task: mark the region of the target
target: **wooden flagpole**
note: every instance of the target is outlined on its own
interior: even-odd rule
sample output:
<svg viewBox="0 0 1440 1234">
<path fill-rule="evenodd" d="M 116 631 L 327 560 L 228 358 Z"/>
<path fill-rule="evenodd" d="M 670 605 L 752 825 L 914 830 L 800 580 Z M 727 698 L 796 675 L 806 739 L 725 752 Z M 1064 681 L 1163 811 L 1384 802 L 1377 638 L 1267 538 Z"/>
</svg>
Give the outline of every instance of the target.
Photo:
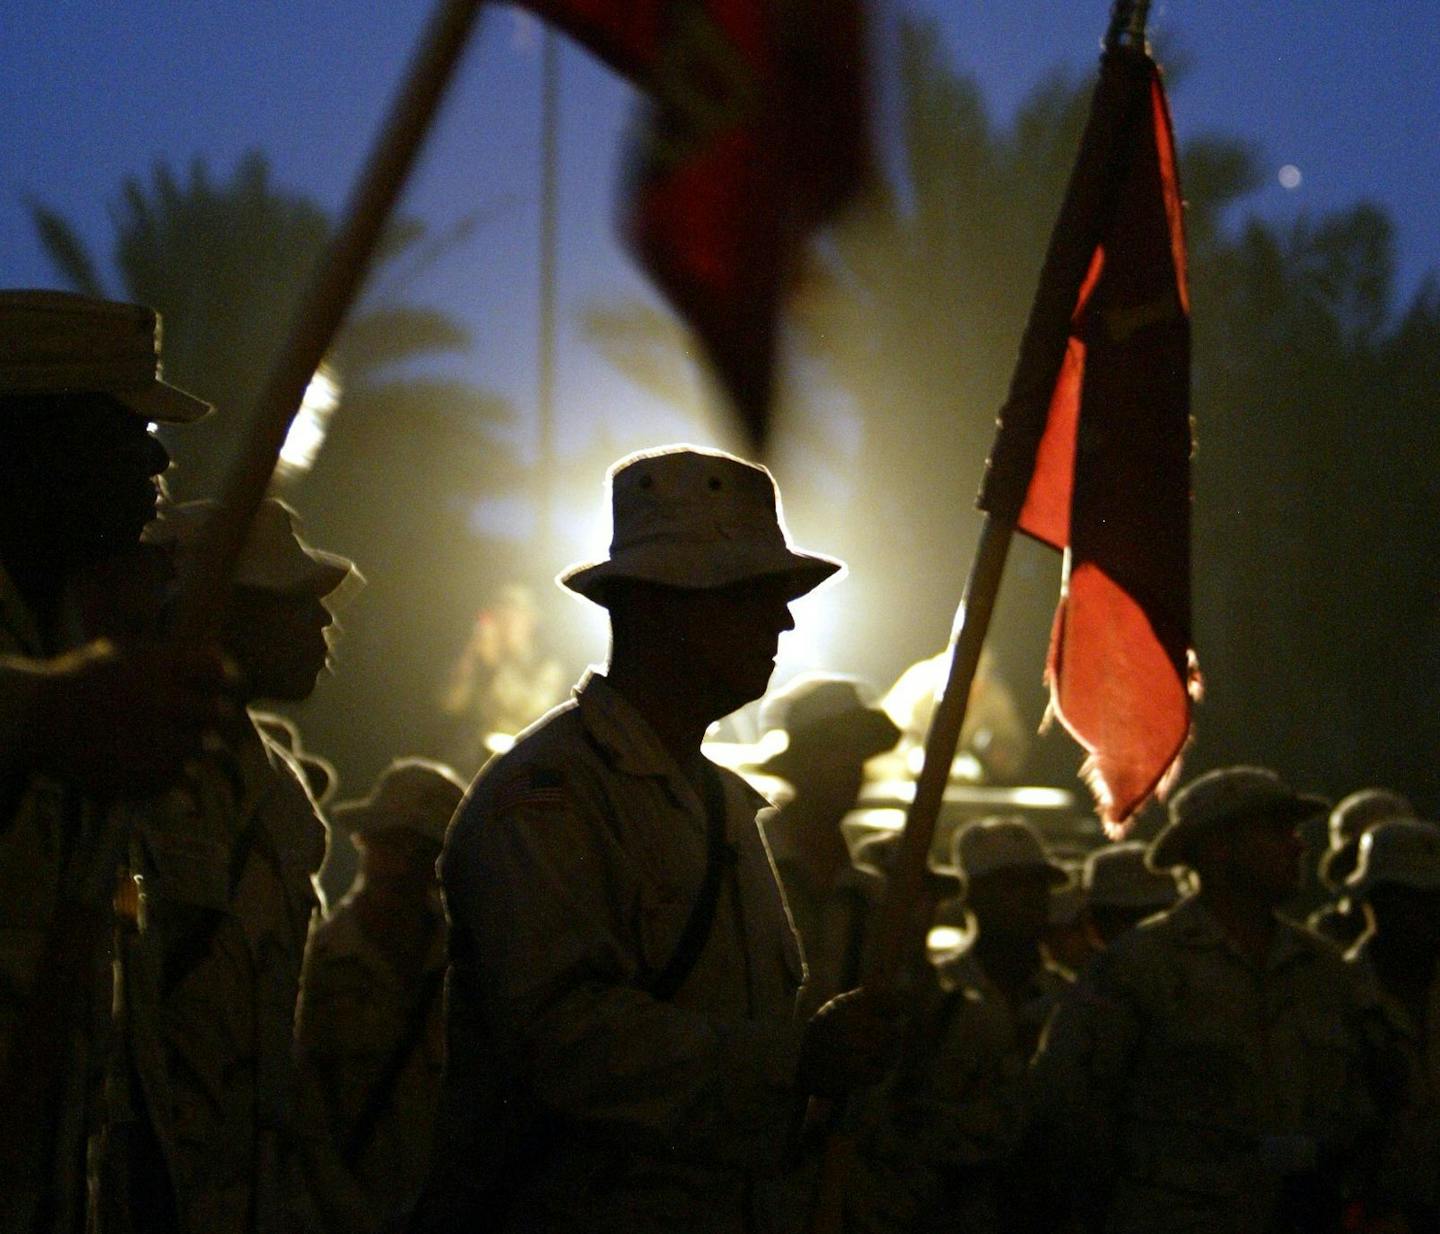
<svg viewBox="0 0 1440 1234">
<path fill-rule="evenodd" d="M 288 430 L 313 376 L 359 291 L 378 241 L 418 153 L 479 12 L 482 0 L 441 0 L 427 26 L 387 120 L 354 187 L 342 222 L 322 255 L 253 411 L 248 432 L 221 488 L 221 511 L 207 524 L 198 548 L 181 566 L 177 630 L 182 637 L 202 640 L 214 636 L 233 572 L 255 512 L 268 487 Z"/>
<path fill-rule="evenodd" d="M 895 858 L 890 865 L 876 923 L 875 944 L 861 987 L 881 996 L 893 991 L 905 965 L 922 954 L 927 924 L 914 908 L 926 897 L 925 873 L 946 786 L 1029 477 L 1009 476 L 1010 502 L 993 504 L 985 516 L 974 562 L 951 630 L 948 673 L 927 733 L 924 758 Z M 1095 231 L 1104 212 L 1091 179 L 1073 175 L 1051 242 L 1007 403 L 1039 395 L 1048 400 L 1058 374 L 1068 331 L 1068 315 L 1077 298 L 1087 265 L 1074 262 L 1078 252 L 1087 264 L 1094 244 L 1076 244 L 1066 232 Z M 827 1138 L 810 1225 L 811 1234 L 837 1234 L 843 1227 L 843 1198 L 855 1144 L 842 1132 L 834 1131 Z M 1144 47 L 1148 0 L 1115 0 L 1105 43 L 1107 50 L 1122 46 Z"/>
</svg>

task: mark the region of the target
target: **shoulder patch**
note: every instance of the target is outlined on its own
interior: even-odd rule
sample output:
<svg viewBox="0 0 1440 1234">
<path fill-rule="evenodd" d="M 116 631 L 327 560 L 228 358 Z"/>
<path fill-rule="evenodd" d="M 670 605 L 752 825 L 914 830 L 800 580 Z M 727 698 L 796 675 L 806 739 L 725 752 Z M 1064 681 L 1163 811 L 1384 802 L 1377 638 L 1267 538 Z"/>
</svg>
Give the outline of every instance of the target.
<svg viewBox="0 0 1440 1234">
<path fill-rule="evenodd" d="M 494 813 L 503 814 L 516 809 L 537 807 L 550 808 L 562 806 L 566 800 L 562 775 L 553 769 L 537 768 L 515 774 L 496 788 L 492 799 Z"/>
</svg>

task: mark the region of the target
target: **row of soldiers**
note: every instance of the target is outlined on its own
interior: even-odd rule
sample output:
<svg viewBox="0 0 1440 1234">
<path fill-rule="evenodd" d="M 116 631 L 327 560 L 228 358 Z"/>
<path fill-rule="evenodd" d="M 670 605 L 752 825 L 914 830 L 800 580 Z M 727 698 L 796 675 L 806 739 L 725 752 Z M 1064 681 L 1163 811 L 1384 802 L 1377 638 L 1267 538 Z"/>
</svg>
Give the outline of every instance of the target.
<svg viewBox="0 0 1440 1234">
<path fill-rule="evenodd" d="M 442 1052 L 436 1013 L 407 1028 L 412 1002 L 438 1005 L 445 947 L 433 863 L 464 786 L 448 768 L 420 759 L 398 760 L 367 798 L 335 807 L 328 820 L 353 841 L 359 874 L 331 882 L 345 896 L 311 935 L 326 905 L 318 876 L 345 867 L 343 841 L 327 855 L 328 826 L 319 804 L 334 770 L 301 747 L 294 726 L 261 708 L 307 699 L 327 665 L 337 608 L 363 581 L 349 560 L 308 546 L 289 507 L 268 498 L 256 512 L 213 645 L 193 646 L 174 635 L 177 578 L 218 510 L 208 501 L 175 506 L 161 500 L 169 458 L 154 425 L 201 433 L 208 406 L 159 378 L 160 322 L 148 308 L 54 291 L 0 292 L 0 642 L 0 792 L 0 1229 L 26 1232 L 369 1230 L 381 1216 L 365 1186 L 366 1161 L 385 1160 L 385 1191 L 422 1182 L 430 1118 L 413 1094 L 433 1105 Z M 414 1126 L 396 1127 L 393 1112 L 410 1110 Z"/>
<path fill-rule="evenodd" d="M 1158 837 L 1097 848 L 1076 865 L 1061 863 L 1023 818 L 985 818 L 956 829 L 948 860 L 932 864 L 924 922 L 964 923 L 964 945 L 931 954 L 910 976 L 902 1057 L 883 1082 L 851 1104 L 853 1155 L 844 1228 L 869 1231 L 1424 1230 L 1440 1229 L 1440 980 L 1440 830 L 1395 792 L 1362 789 L 1330 808 L 1258 767 L 1233 767 L 1201 775 L 1177 795 Z M 854 785 L 861 762 L 882 751 L 897 735 L 848 681 L 814 679 L 785 691 L 792 723 L 785 767 L 798 792 L 770 821 L 778 867 L 816 978 L 836 990 L 853 983 L 897 835 L 879 831 L 846 847 L 839 831 L 848 806 L 824 803 L 827 785 Z M 1317 865 L 1331 898 L 1301 927 L 1302 871 Z M 1305 854 L 1303 836 L 1323 840 L 1317 853 Z"/>
<path fill-rule="evenodd" d="M 264 502 L 238 566 L 217 647 L 189 647 L 171 633 L 177 577 L 216 509 L 158 504 L 166 456 L 149 423 L 194 421 L 206 408 L 158 378 L 158 322 L 149 310 L 56 293 L 0 292 L 0 406 L 13 448 L 0 459 L 0 709 L 5 725 L 0 863 L 0 1228 L 31 1231 L 720 1230 L 797 1230 L 812 1210 L 851 1230 L 1424 1230 L 1437 1228 L 1434 976 L 1440 947 L 1440 831 L 1394 801 L 1338 812 L 1329 878 L 1345 881 L 1326 928 L 1366 930 L 1348 955 L 1276 913 L 1296 889 L 1300 828 L 1324 808 L 1258 767 L 1209 772 L 1173 798 L 1168 827 L 1146 848 L 1118 847 L 1086 861 L 1084 929 L 1064 909 L 1072 877 L 1018 818 L 972 822 L 911 907 L 919 935 L 936 920 L 964 920 L 969 942 L 944 956 L 916 953 L 893 988 L 865 988 L 876 900 L 895 850 L 893 836 L 847 845 L 840 829 L 868 760 L 896 743 L 897 729 L 844 678 L 802 680 L 772 699 L 767 715 L 790 743 L 765 769 L 793 786 L 778 811 L 701 748 L 708 726 L 766 691 L 793 600 L 839 574 L 840 562 L 792 546 L 769 472 L 722 453 L 677 446 L 624 459 L 610 474 L 614 535 L 607 556 L 569 569 L 560 581 L 610 615 L 610 661 L 464 788 L 446 767 L 400 759 L 366 799 L 331 809 L 328 830 L 353 836 L 359 870 L 329 914 L 317 884 L 328 844 L 314 761 L 262 706 L 308 697 L 327 661 L 333 609 L 358 580 L 351 563 L 306 545 L 288 508 Z"/>
</svg>

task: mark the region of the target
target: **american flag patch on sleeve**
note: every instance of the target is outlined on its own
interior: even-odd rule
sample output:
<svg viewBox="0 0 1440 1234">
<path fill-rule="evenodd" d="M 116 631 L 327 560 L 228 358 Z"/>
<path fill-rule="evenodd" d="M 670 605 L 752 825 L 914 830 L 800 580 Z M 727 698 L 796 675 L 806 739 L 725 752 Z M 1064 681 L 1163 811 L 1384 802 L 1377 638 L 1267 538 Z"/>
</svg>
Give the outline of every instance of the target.
<svg viewBox="0 0 1440 1234">
<path fill-rule="evenodd" d="M 564 805 L 566 799 L 561 774 L 555 770 L 536 769 L 515 775 L 497 789 L 493 798 L 493 809 L 496 814 L 503 814 L 516 809 L 541 807 L 553 809 Z"/>
</svg>

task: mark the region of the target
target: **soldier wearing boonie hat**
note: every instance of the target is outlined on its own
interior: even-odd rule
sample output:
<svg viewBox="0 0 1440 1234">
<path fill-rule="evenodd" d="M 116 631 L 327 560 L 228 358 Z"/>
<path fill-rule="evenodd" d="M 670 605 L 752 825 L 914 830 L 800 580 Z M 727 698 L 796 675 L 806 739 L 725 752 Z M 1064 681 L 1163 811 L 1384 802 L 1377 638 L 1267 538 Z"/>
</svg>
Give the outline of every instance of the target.
<svg viewBox="0 0 1440 1234">
<path fill-rule="evenodd" d="M 1146 864 L 1147 844 L 1139 841 L 1128 841 L 1098 849 L 1087 856 L 1081 874 L 1081 883 L 1086 897 L 1088 921 L 1097 947 L 1108 946 L 1113 939 L 1149 916 L 1172 907 L 1181 897 L 1180 887 L 1173 871 L 1154 871 Z"/>
<path fill-rule="evenodd" d="M 1313 912 L 1305 924 L 1345 949 L 1357 942 L 1366 929 L 1365 916 L 1347 891 L 1347 880 L 1357 866 L 1361 837 L 1382 820 L 1414 818 L 1416 811 L 1403 795 L 1386 788 L 1366 788 L 1350 793 L 1334 806 L 1327 821 L 1328 845 L 1319 862 L 1318 875 L 1321 882 L 1333 895 L 1333 899 Z"/>
<path fill-rule="evenodd" d="M 970 943 L 938 962 L 934 973 L 914 976 L 905 989 L 911 1026 L 895 1077 L 863 1106 L 857 1181 L 850 1189 L 856 1230 L 899 1229 L 930 1229 L 999 1230 L 1019 1199 L 1002 1193 L 1003 1167 L 1021 1141 L 1026 1123 L 1026 1067 L 1054 1000 L 1069 983 L 1059 969 L 1047 963 L 1039 942 L 1048 922 L 1051 888 L 1068 882 L 1068 873 L 1048 856 L 1036 831 L 1020 817 L 998 817 L 968 822 L 952 839 L 952 864 L 940 868 L 962 892 L 975 925 Z"/>
<path fill-rule="evenodd" d="M 802 1026 L 794 1015 L 803 966 L 755 815 L 766 803 L 740 777 L 707 761 L 700 748 L 707 726 L 766 692 L 781 634 L 794 627 L 788 604 L 840 571 L 839 561 L 795 548 L 785 530 L 775 483 L 768 470 L 719 451 L 673 446 L 628 456 L 609 470 L 613 531 L 608 556 L 567 569 L 558 582 L 608 610 L 612 644 L 607 671 L 587 673 L 571 702 L 553 711 L 480 773 L 450 831 L 440 865 L 450 919 L 449 1056 L 437 1149 L 442 1159 L 426 1204 L 450 1221 L 486 1220 L 508 1230 L 736 1232 L 770 1228 L 783 1208 L 769 1192 L 804 1096 L 878 1077 L 891 1035 L 867 997 L 844 995 Z M 545 1152 L 522 1154 L 523 1169 L 495 1151 L 519 1111 L 550 1129 Z"/>
<path fill-rule="evenodd" d="M 1011 1013 L 1016 1049 L 1028 1060 L 1055 999 L 1070 983 L 1060 969 L 1047 961 L 1040 944 L 1049 920 L 1051 892 L 1070 883 L 1070 872 L 1048 856 L 1038 832 L 1020 816 L 983 818 L 968 823 L 955 832 L 951 845 L 953 867 L 960 882 L 961 896 L 976 925 L 970 945 L 940 964 L 942 981 L 980 991 Z"/>
<path fill-rule="evenodd" d="M 894 746 L 901 733 L 892 720 L 874 704 L 872 691 L 857 678 L 811 672 L 798 676 L 763 701 L 760 710 L 761 746 L 778 735 L 786 744 L 757 767 L 757 771 L 787 779 L 794 792 L 764 824 L 792 919 L 804 948 L 809 979 L 807 993 L 815 1006 L 858 984 L 871 907 L 864 880 L 856 878 L 841 823 L 855 805 L 868 759 Z"/>
<path fill-rule="evenodd" d="M 113 1005 L 112 968 L 102 954 L 112 939 L 111 905 L 138 906 L 133 880 L 116 881 L 116 854 L 125 850 L 124 817 L 98 803 L 150 795 L 172 784 L 224 707 L 224 669 L 216 650 L 133 640 L 131 600 L 144 627 L 153 617 L 154 596 L 136 561 L 139 532 L 154 513 L 168 453 L 149 431 L 149 421 L 185 423 L 203 416 L 208 405 L 159 380 L 159 319 L 147 308 L 52 290 L 0 290 L 0 696 L 0 777 L 9 785 L 0 830 L 0 1102 L 0 1228 L 28 1229 L 44 1209 L 60 1229 L 84 1226 L 92 1190 L 84 1176 L 85 1139 L 101 1140 L 99 1094 L 113 1049 L 92 1008 Z"/>
<path fill-rule="evenodd" d="M 413 756 L 392 761 L 366 798 L 337 805 L 331 812 L 332 826 L 351 837 L 361 854 L 359 878 L 329 917 L 313 931 L 308 948 L 295 1030 L 306 1099 L 316 1105 L 323 1134 L 306 1136 L 303 1146 L 310 1198 L 325 1229 L 381 1228 L 414 1202 L 428 1173 L 444 1046 L 441 985 L 446 960 L 435 864 L 447 826 L 465 790 L 451 767 Z"/>
<path fill-rule="evenodd" d="M 1073 1179 L 1075 1209 L 1098 1229 L 1120 1234 L 1162 1229 L 1231 1230 L 1321 1229 L 1339 1226 L 1344 1209 L 1368 1185 L 1355 1149 L 1376 1131 L 1370 1047 L 1360 986 L 1333 947 L 1275 913 L 1299 880 L 1298 823 L 1326 809 L 1323 800 L 1298 793 L 1269 769 L 1244 766 L 1215 770 L 1193 780 L 1171 799 L 1169 824 L 1153 841 L 1147 859 L 1153 870 L 1187 866 L 1198 875 L 1198 891 L 1113 940 L 1080 977 L 1074 995 L 1061 1000 L 1035 1062 L 1042 1150 L 1052 1154 L 1058 1176 Z"/>
<path fill-rule="evenodd" d="M 1411 817 L 1386 819 L 1371 826 L 1360 838 L 1358 864 L 1346 881 L 1347 892 L 1362 905 L 1369 928 L 1346 958 L 1366 978 L 1388 1031 L 1387 1039 L 1399 1064 L 1394 1070 L 1394 1090 L 1385 1094 L 1386 1127 L 1377 1192 L 1403 1222 L 1394 1228 L 1429 1230 L 1440 1224 L 1440 825 Z"/>
<path fill-rule="evenodd" d="M 302 960 L 312 918 L 323 905 L 315 878 L 325 858 L 328 832 L 293 753 L 246 712 L 219 730 L 220 743 L 206 751 L 187 778 L 192 792 L 146 826 L 147 879 L 155 909 L 162 936 L 185 961 L 184 979 L 165 988 L 158 1016 L 169 1073 L 168 1114 L 176 1133 L 172 1155 L 180 1210 L 187 1225 L 225 1234 L 288 1226 L 299 1133 L 292 1051 Z M 236 566 L 222 621 L 222 643 L 239 668 L 242 701 L 301 701 L 312 693 L 327 661 L 333 597 L 363 582 L 348 559 L 313 548 L 303 539 L 294 510 L 268 497 L 257 509 Z M 147 530 L 146 539 L 181 558 L 195 549 L 206 523 L 220 508 L 211 501 L 172 506 Z M 217 922 L 202 947 L 183 928 L 198 906 Z"/>
</svg>

